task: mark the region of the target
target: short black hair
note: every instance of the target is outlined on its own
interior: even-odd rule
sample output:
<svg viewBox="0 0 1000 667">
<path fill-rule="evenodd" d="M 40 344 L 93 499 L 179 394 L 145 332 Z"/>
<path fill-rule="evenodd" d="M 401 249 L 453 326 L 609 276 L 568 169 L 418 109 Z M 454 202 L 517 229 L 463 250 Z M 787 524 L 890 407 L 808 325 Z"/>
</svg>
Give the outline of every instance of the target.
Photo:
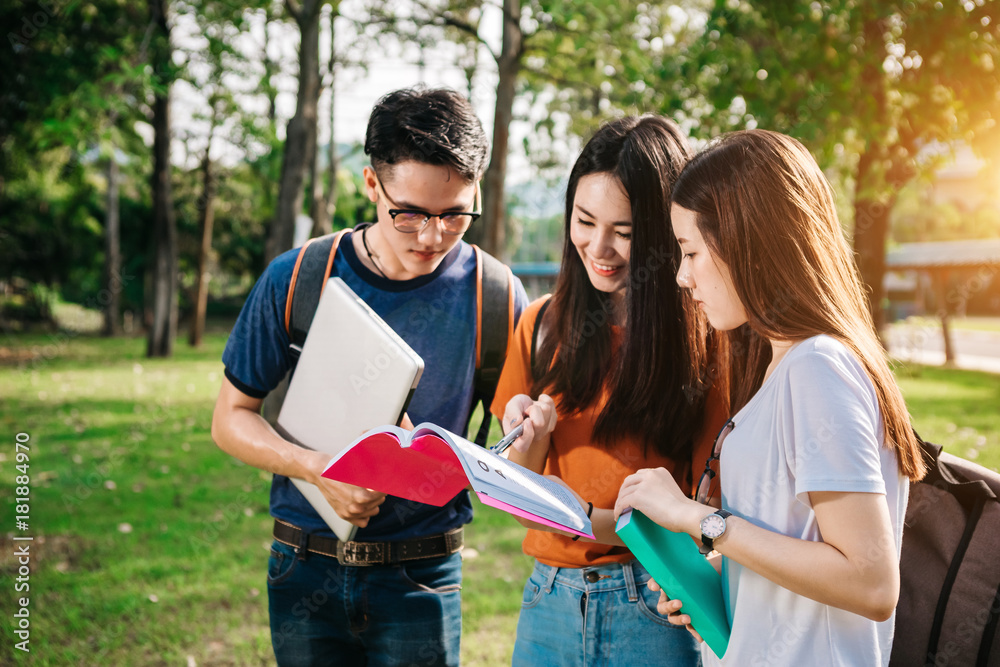
<svg viewBox="0 0 1000 667">
<path fill-rule="evenodd" d="M 428 164 L 452 167 L 464 178 L 470 181 L 478 180 L 484 173 L 488 156 L 488 142 L 481 124 L 470 103 L 464 96 L 450 89 L 415 87 L 395 91 L 383 96 L 376 104 L 369 119 L 364 149 L 377 173 L 383 167 L 410 160 Z"/>
</svg>

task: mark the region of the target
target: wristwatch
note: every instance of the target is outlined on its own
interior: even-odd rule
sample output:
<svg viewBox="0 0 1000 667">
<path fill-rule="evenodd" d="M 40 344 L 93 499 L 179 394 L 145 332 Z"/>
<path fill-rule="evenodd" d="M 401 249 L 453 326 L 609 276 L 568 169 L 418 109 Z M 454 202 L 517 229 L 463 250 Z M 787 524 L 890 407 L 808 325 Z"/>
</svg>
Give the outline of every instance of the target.
<svg viewBox="0 0 1000 667">
<path fill-rule="evenodd" d="M 702 519 L 700 525 L 702 536 L 702 542 L 703 546 L 700 551 L 704 554 L 710 553 L 714 548 L 714 541 L 722 536 L 725 532 L 727 527 L 725 520 L 733 514 L 725 509 L 720 509 Z"/>
</svg>

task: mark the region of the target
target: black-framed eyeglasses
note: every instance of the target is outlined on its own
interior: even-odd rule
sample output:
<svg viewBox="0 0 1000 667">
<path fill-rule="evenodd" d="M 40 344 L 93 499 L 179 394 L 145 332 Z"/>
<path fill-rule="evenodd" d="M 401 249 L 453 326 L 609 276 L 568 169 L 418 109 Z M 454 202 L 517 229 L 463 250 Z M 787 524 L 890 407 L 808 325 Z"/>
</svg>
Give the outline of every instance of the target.
<svg viewBox="0 0 1000 667">
<path fill-rule="evenodd" d="M 481 190 L 479 182 L 477 182 L 474 206 L 478 212 L 445 212 L 434 214 L 417 209 L 386 208 L 392 220 L 394 227 L 399 231 L 405 233 L 417 233 L 423 230 L 432 218 L 438 218 L 444 234 L 453 235 L 459 235 L 468 230 L 472 223 L 481 216 Z M 392 203 L 391 199 L 387 194 L 381 181 L 377 179 L 378 190 L 388 203 Z"/>
<path fill-rule="evenodd" d="M 707 504 L 709 498 L 719 495 L 716 480 L 719 473 L 720 459 L 722 447 L 725 440 L 735 427 L 735 421 L 729 420 L 718 433 L 715 439 L 710 457 L 706 461 L 705 468 L 696 488 L 694 498 L 698 503 Z"/>
</svg>

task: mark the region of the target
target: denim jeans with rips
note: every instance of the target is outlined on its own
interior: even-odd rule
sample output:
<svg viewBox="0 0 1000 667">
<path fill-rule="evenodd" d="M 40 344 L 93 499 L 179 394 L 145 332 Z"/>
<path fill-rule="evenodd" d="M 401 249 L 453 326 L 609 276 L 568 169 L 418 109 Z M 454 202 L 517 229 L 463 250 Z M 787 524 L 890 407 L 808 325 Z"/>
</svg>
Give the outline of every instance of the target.
<svg viewBox="0 0 1000 667">
<path fill-rule="evenodd" d="M 382 667 L 389 666 L 451 667 L 459 664 L 461 625 L 461 554 L 408 562 L 395 566 L 342 566 L 336 559 L 313 553 L 301 561 L 292 547 L 276 541 L 272 545 L 267 575 L 272 644 L 278 665 L 284 667 L 323 665 Z"/>
<path fill-rule="evenodd" d="M 648 589 L 649 573 L 636 561 L 621 564 L 615 563 L 584 568 L 555 568 L 536 561 L 534 570 L 525 585 L 512 662 L 514 666 L 577 667 L 659 665 L 674 667 L 694 667 L 701 664 L 699 649 L 694 639 L 684 627 L 674 625 L 655 611 L 659 593 Z"/>
</svg>

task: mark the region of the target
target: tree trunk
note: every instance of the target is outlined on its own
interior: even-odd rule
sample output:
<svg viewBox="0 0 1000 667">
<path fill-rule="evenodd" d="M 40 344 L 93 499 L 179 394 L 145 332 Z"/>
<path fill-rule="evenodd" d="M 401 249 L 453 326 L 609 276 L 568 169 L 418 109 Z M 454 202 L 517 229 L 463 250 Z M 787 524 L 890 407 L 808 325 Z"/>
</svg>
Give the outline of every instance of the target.
<svg viewBox="0 0 1000 667">
<path fill-rule="evenodd" d="M 166 15 L 166 0 L 149 0 L 156 27 L 155 46 L 151 49 L 153 70 L 164 88 L 155 95 L 153 104 L 154 154 L 154 166 L 152 178 L 153 206 L 153 279 L 152 283 L 153 319 L 148 336 L 147 357 L 171 357 L 177 326 L 176 294 L 177 262 L 176 231 L 172 199 L 170 153 L 171 131 L 170 127 L 169 70 L 171 65 L 170 29 Z"/>
<path fill-rule="evenodd" d="M 333 219 L 336 209 L 338 183 L 337 176 L 339 169 L 339 157 L 337 153 L 337 146 L 335 130 L 335 89 L 334 64 L 331 58 L 331 91 L 330 124 L 330 138 L 328 146 L 328 160 L 327 169 L 328 181 L 323 210 L 323 220 L 329 232 L 324 231 L 323 233 L 333 232 Z"/>
<path fill-rule="evenodd" d="M 120 310 L 120 299 L 122 287 L 121 277 L 120 226 L 119 169 L 115 155 L 115 147 L 113 143 L 107 169 L 107 193 L 105 235 L 104 287 L 107 297 L 104 307 L 102 335 L 109 337 L 121 335 Z"/>
<path fill-rule="evenodd" d="M 516 83 L 521 64 L 523 35 L 520 26 L 521 0 L 503 0 L 504 19 L 501 55 L 498 59 L 499 79 L 495 109 L 491 161 L 484 177 L 483 196 L 483 219 L 481 235 L 483 249 L 501 259 L 506 255 L 506 231 L 504 187 L 509 140 L 509 134 Z"/>
<path fill-rule="evenodd" d="M 948 367 L 955 367 L 956 363 L 956 357 L 950 327 L 950 315 L 945 311 L 941 315 L 942 335 L 944 344 L 945 360 L 944 366 Z"/>
<path fill-rule="evenodd" d="M 292 247 L 296 215 L 303 209 L 305 176 L 308 170 L 310 157 L 315 155 L 318 98 L 319 94 L 319 32 L 320 0 L 305 0 L 294 16 L 300 28 L 301 38 L 299 56 L 300 71 L 296 113 L 288 124 L 282 163 L 277 208 L 265 252 L 267 262 Z"/>
<path fill-rule="evenodd" d="M 317 141 L 313 145 L 313 151 L 308 161 L 309 204 L 309 216 L 313 222 L 310 232 L 310 237 L 317 233 L 320 226 L 320 210 L 323 205 L 323 173 L 320 166 L 319 161 L 320 148 Z"/>
<path fill-rule="evenodd" d="M 276 105 L 277 89 L 273 82 L 273 77 L 277 74 L 278 68 L 276 62 L 269 56 L 269 30 L 272 17 L 270 5 L 266 5 L 265 10 L 265 21 L 263 37 L 263 51 L 262 55 L 264 72 L 262 84 L 262 88 L 268 99 L 268 111 L 267 115 L 272 138 L 276 133 Z"/>
<path fill-rule="evenodd" d="M 330 57 L 328 68 L 330 95 L 329 126 L 329 140 L 327 148 L 327 181 L 325 192 L 321 187 L 317 188 L 317 184 L 322 185 L 323 180 L 317 159 L 314 169 L 314 183 L 312 209 L 313 227 L 312 236 L 321 236 L 333 232 L 332 220 L 335 211 L 337 183 L 336 175 L 339 167 L 336 145 L 335 123 L 336 85 L 336 64 L 335 25 L 339 3 L 333 6 L 330 17 Z"/>
<path fill-rule="evenodd" d="M 881 162 L 885 155 L 885 145 L 873 139 L 862 150 L 856 171 L 854 203 L 855 230 L 854 245 L 861 279 L 868 289 L 869 309 L 874 326 L 886 345 L 883 333 L 885 326 L 884 300 L 885 250 L 891 207 L 881 196 L 885 191 L 885 169 Z M 867 110 L 871 115 L 871 123 L 877 128 L 885 125 L 886 110 L 884 73 L 881 68 L 883 57 L 880 50 L 883 43 L 881 20 L 875 8 L 869 8 L 869 14 L 863 26 L 864 44 L 876 52 L 864 59 L 859 83 L 869 95 L 872 107 Z M 889 197 L 890 202 L 895 200 L 894 194 Z"/>
<path fill-rule="evenodd" d="M 198 260 L 198 269 L 195 294 L 195 307 L 191 322 L 191 326 L 189 334 L 189 344 L 194 347 L 200 346 L 205 324 L 209 283 L 208 262 L 211 251 L 214 220 L 214 201 L 216 190 L 215 176 L 212 170 L 212 164 L 209 156 L 211 137 L 202 162 L 203 178 L 203 193 L 199 202 L 201 241 Z"/>
<path fill-rule="evenodd" d="M 943 343 L 945 358 L 944 366 L 949 367 L 955 367 L 956 357 L 950 326 L 951 312 L 947 297 L 949 278 L 949 272 L 945 269 L 933 269 L 932 274 L 938 313 L 941 322 Z"/>
<path fill-rule="evenodd" d="M 876 195 L 860 193 L 861 188 L 868 180 L 874 159 L 870 150 L 860 156 L 856 178 L 856 187 L 858 191 L 855 195 L 854 204 L 855 227 L 854 234 L 854 247 L 861 277 L 868 290 L 869 310 L 877 330 L 881 332 L 885 324 L 882 303 L 884 295 L 883 282 L 885 271 L 885 243 L 888 230 L 889 216 L 889 207 L 879 201 Z"/>
</svg>

